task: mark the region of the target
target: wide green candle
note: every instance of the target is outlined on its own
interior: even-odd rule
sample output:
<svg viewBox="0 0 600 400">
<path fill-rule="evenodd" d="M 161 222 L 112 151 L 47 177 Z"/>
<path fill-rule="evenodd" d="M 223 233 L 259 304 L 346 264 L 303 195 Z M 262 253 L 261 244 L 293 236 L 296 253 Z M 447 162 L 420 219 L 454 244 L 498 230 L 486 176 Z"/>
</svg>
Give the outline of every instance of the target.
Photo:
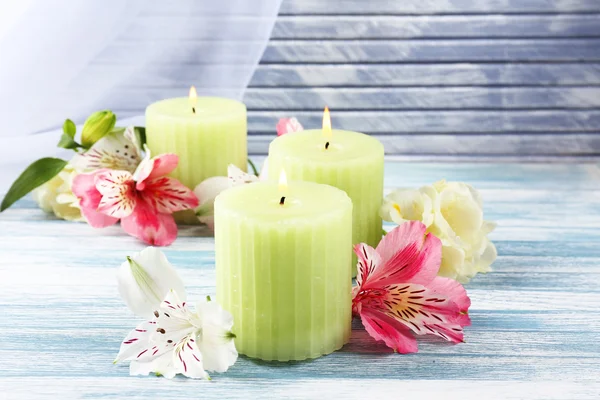
<svg viewBox="0 0 600 400">
<path fill-rule="evenodd" d="M 269 146 L 269 177 L 276 177 L 281 169 L 285 170 L 290 180 L 300 180 L 317 182 L 334 186 L 346 192 L 353 202 L 353 244 L 366 243 L 374 247 L 378 244 L 382 236 L 382 222 L 379 213 L 383 198 L 384 154 L 383 145 L 376 139 L 362 133 L 340 130 L 333 130 L 330 136 L 324 136 L 322 130 L 309 130 L 283 135 L 277 138 Z M 353 254 L 352 261 L 347 268 L 352 268 L 353 276 L 356 276 L 356 258 Z M 350 247 L 347 252 L 353 253 Z"/>
<path fill-rule="evenodd" d="M 148 146 L 153 155 L 164 153 L 176 153 L 179 157 L 179 164 L 171 175 L 191 189 L 207 178 L 215 176 L 226 176 L 228 164 L 233 164 L 245 171 L 247 167 L 247 127 L 246 108 L 243 103 L 229 99 L 213 97 L 199 97 L 195 100 L 186 97 L 163 100 L 152 104 L 146 108 L 146 137 Z M 178 221 L 188 223 L 197 222 L 192 212 L 183 215 L 179 214 Z"/>
<path fill-rule="evenodd" d="M 242 354 L 259 359 L 284 361 L 314 358 L 338 350 L 349 340 L 351 329 L 351 276 L 349 266 L 351 256 L 352 204 L 347 195 L 342 191 L 330 186 L 307 182 L 291 182 L 288 191 L 282 192 L 276 183 L 260 182 L 232 188 L 220 194 L 215 201 L 215 248 L 218 302 L 233 315 L 236 348 Z"/>
</svg>

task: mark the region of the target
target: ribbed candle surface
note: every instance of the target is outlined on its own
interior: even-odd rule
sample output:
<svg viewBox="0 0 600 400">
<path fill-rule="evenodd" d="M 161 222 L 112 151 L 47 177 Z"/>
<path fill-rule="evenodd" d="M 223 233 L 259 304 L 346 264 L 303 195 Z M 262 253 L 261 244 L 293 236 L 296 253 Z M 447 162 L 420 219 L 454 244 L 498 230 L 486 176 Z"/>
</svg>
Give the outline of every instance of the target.
<svg viewBox="0 0 600 400">
<path fill-rule="evenodd" d="M 245 171 L 247 167 L 247 129 L 246 108 L 243 103 L 229 99 L 213 97 L 198 97 L 194 114 L 189 98 L 173 98 L 151 104 L 146 110 L 146 129 L 147 143 L 153 155 L 164 153 L 174 153 L 179 155 L 179 165 L 171 175 L 192 189 L 205 179 L 214 176 L 226 176 L 228 164 L 233 164 Z M 192 213 L 178 215 L 178 222 L 192 223 L 197 221 Z"/>
<path fill-rule="evenodd" d="M 383 199 L 384 149 L 382 144 L 376 139 L 361 133 L 334 129 L 329 139 L 324 138 L 321 130 L 308 130 L 306 131 L 287 134 L 279 137 L 272 142 L 269 149 L 269 177 L 277 178 L 281 169 L 285 170 L 289 179 L 317 182 L 334 186 L 346 192 L 353 202 L 353 244 L 366 243 L 374 247 L 378 244 L 382 236 L 382 221 L 379 215 L 379 210 Z M 356 258 L 354 254 L 350 267 L 356 277 Z M 325 148 L 325 142 L 329 142 L 329 147 Z"/>
<path fill-rule="evenodd" d="M 351 256 L 352 203 L 344 192 L 330 186 L 306 182 L 290 182 L 283 207 L 279 202 L 283 195 L 276 183 L 260 182 L 232 188 L 220 194 L 215 201 L 215 248 L 217 283 L 217 298 L 220 304 L 233 315 L 236 347 L 241 354 L 260 359 L 282 361 L 307 359 L 330 353 L 342 347 L 349 339 L 351 328 L 351 274 L 348 266 Z"/>
</svg>

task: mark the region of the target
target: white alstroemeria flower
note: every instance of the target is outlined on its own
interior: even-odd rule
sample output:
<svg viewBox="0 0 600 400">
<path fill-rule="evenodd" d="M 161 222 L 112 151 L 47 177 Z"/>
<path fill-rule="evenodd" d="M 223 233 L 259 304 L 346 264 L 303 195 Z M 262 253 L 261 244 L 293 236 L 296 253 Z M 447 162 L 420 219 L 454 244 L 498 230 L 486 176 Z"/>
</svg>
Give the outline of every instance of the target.
<svg viewBox="0 0 600 400">
<path fill-rule="evenodd" d="M 139 138 L 133 127 L 127 127 L 124 132 L 113 132 L 108 134 L 93 144 L 91 148 L 85 152 L 75 156 L 71 163 L 76 170 L 82 172 L 89 172 L 104 168 L 134 172 L 142 160 L 142 150 Z"/>
<path fill-rule="evenodd" d="M 195 209 L 196 215 L 201 223 L 208 225 L 214 231 L 214 202 L 216 197 L 223 191 L 232 187 L 238 186 L 259 181 L 259 177 L 252 174 L 247 173 L 243 171 L 235 165 L 230 164 L 228 167 L 228 177 L 222 177 L 220 176 L 208 178 L 195 187 L 194 192 L 199 201 L 199 206 Z"/>
<path fill-rule="evenodd" d="M 178 374 L 197 379 L 211 379 L 205 370 L 223 372 L 237 360 L 238 353 L 235 348 L 232 330 L 233 318 L 217 304 L 209 301 L 198 304 L 197 313 L 190 311 L 185 302 L 181 301 L 175 291 L 171 290 L 155 312 L 153 319 L 140 325 L 130 332 L 122 343 L 116 362 L 130 359 L 130 375 L 145 375 L 152 373 L 170 378 Z"/>
<path fill-rule="evenodd" d="M 119 293 L 132 312 L 138 316 L 149 320 L 154 316 L 154 312 L 159 306 L 169 291 L 174 289 L 185 302 L 186 294 L 184 284 L 175 270 L 161 251 L 154 247 L 148 247 L 132 257 L 128 257 L 126 262 L 121 265 L 117 274 Z"/>
<path fill-rule="evenodd" d="M 391 193 L 384 199 L 384 203 L 380 210 L 380 214 L 383 219 L 388 221 L 392 221 L 399 225 L 410 220 L 417 221 L 421 221 L 427 228 L 433 223 L 436 209 L 437 193 L 435 189 L 431 186 L 425 186 L 419 189 L 399 189 Z"/>
</svg>

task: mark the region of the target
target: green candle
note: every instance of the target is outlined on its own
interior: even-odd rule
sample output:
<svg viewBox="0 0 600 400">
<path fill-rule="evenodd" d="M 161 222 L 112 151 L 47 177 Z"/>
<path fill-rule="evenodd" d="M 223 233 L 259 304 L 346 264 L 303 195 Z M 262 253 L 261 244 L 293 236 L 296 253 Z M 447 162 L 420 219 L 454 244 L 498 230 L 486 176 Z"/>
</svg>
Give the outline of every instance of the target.
<svg viewBox="0 0 600 400">
<path fill-rule="evenodd" d="M 327 129 L 327 121 L 325 116 L 324 130 L 310 130 L 282 135 L 272 142 L 269 149 L 269 177 L 275 176 L 284 168 L 290 180 L 298 180 L 311 181 L 331 185 L 345 191 L 353 201 L 353 244 L 366 243 L 374 247 L 378 244 L 382 236 L 382 221 L 379 215 L 379 209 L 382 203 L 383 191 L 384 151 L 383 145 L 376 139 L 364 134 L 350 131 L 334 130 L 329 135 Z M 349 265 L 356 277 L 356 258 L 353 254 L 352 261 Z M 351 253 L 353 249 L 349 248 L 347 252 Z"/>
<path fill-rule="evenodd" d="M 246 108 L 243 103 L 229 99 L 213 97 L 194 97 L 196 90 L 190 92 L 190 97 L 175 98 L 159 101 L 148 106 L 146 110 L 146 129 L 147 143 L 153 155 L 164 153 L 176 153 L 179 157 L 179 165 L 171 175 L 192 189 L 205 179 L 214 176 L 226 176 L 228 164 L 233 164 L 245 171 L 247 167 L 247 129 Z M 178 222 L 195 222 L 193 212 L 185 217 L 179 216 Z"/>
<path fill-rule="evenodd" d="M 260 359 L 284 361 L 314 358 L 338 350 L 349 340 L 351 328 L 351 276 L 349 266 L 351 256 L 352 203 L 345 193 L 333 187 L 309 182 L 291 182 L 288 191 L 271 182 L 259 182 L 232 188 L 220 194 L 215 201 L 215 248 L 217 283 L 217 297 L 220 304 L 233 315 L 236 347 L 241 354 Z"/>
</svg>

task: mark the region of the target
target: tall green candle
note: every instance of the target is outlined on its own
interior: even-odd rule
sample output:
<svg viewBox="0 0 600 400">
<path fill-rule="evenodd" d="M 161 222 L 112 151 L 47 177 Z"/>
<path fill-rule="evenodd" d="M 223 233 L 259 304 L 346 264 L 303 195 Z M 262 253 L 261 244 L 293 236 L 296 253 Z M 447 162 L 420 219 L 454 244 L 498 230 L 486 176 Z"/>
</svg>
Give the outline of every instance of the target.
<svg viewBox="0 0 600 400">
<path fill-rule="evenodd" d="M 346 192 L 353 202 L 353 244 L 366 243 L 374 247 L 378 244 L 382 236 L 382 221 L 379 215 L 379 209 L 383 200 L 384 150 L 383 145 L 376 139 L 358 132 L 334 130 L 327 134 L 327 121 L 324 121 L 325 130 L 310 130 L 286 134 L 276 138 L 269 146 L 269 177 L 277 176 L 281 168 L 285 170 L 290 180 L 303 180 L 332 185 Z M 356 277 L 356 258 L 353 254 L 352 261 L 349 265 Z M 348 252 L 353 252 L 349 247 Z"/>
<path fill-rule="evenodd" d="M 259 182 L 232 188 L 220 194 L 215 201 L 215 248 L 218 302 L 233 315 L 236 347 L 241 354 L 260 359 L 284 361 L 314 358 L 338 350 L 349 340 L 351 328 L 351 275 L 348 266 L 350 259 L 352 220 L 352 203 L 344 192 L 333 187 L 309 182 L 291 182 L 287 191 L 282 191 L 275 182 Z"/>
<path fill-rule="evenodd" d="M 247 167 L 247 129 L 246 108 L 243 103 L 229 99 L 213 97 L 194 97 L 195 89 L 188 97 L 167 99 L 152 104 L 146 108 L 146 136 L 148 147 L 154 155 L 164 153 L 176 153 L 179 157 L 179 165 L 171 175 L 192 189 L 205 179 L 214 176 L 226 176 L 228 164 L 233 164 L 245 171 Z M 196 220 L 192 212 L 185 216 L 179 215 L 178 221 L 190 223 Z"/>
</svg>

